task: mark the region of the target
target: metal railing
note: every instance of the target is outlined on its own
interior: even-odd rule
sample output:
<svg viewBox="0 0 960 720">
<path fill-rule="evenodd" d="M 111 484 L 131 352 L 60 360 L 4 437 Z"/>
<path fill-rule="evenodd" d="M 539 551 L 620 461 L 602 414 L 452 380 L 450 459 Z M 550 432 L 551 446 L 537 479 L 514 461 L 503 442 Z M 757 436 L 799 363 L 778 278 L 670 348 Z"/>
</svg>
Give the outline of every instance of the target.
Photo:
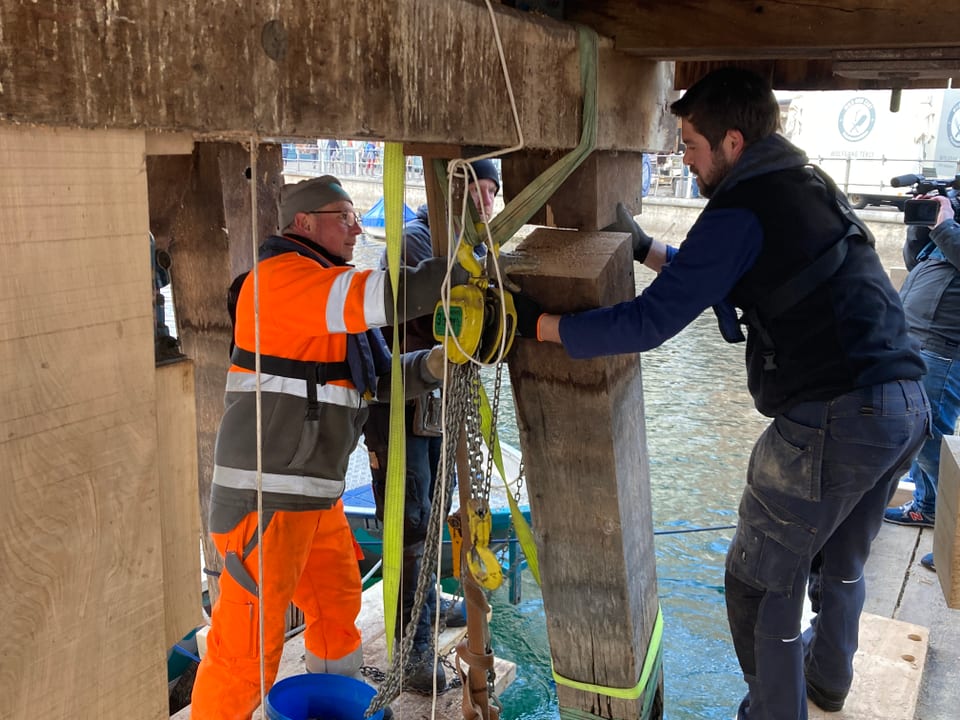
<svg viewBox="0 0 960 720">
<path fill-rule="evenodd" d="M 378 149 L 373 155 L 366 153 L 363 148 L 343 148 L 333 151 L 322 147 L 305 149 L 301 146 L 292 146 L 284 144 L 283 149 L 284 174 L 307 176 L 316 176 L 331 174 L 341 178 L 378 180 L 383 177 L 383 165 L 382 150 Z M 407 157 L 406 176 L 407 181 L 414 184 L 423 184 L 423 170 L 422 159 L 417 156 Z"/>
<path fill-rule="evenodd" d="M 906 188 L 893 189 L 889 183 L 893 176 L 914 173 L 930 177 L 952 177 L 957 171 L 955 164 L 926 161 L 915 158 L 882 158 L 829 157 L 810 155 L 810 160 L 833 178 L 839 188 L 849 195 L 905 195 Z M 337 150 L 309 145 L 283 145 L 284 174 L 307 176 L 331 174 L 342 178 L 380 180 L 383 175 L 382 152 L 380 148 L 372 155 L 360 147 L 343 147 Z M 682 154 L 651 154 L 652 164 L 650 182 L 646 195 L 665 197 L 699 198 L 696 181 L 682 161 Z M 423 184 L 423 166 L 421 157 L 413 156 L 407 158 L 406 181 L 412 184 Z"/>
</svg>

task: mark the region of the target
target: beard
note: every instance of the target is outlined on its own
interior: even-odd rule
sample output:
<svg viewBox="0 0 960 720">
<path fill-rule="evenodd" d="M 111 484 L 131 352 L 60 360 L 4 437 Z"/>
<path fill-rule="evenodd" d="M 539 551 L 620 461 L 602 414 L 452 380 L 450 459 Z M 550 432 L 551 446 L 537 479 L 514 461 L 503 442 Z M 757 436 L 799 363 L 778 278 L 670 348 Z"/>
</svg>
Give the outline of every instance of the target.
<svg viewBox="0 0 960 720">
<path fill-rule="evenodd" d="M 706 198 L 712 198 L 716 190 L 729 173 L 733 165 L 719 149 L 712 151 L 712 165 L 710 176 L 707 177 L 697 172 L 695 168 L 693 170 L 697 180 L 697 186 L 701 195 Z"/>
</svg>

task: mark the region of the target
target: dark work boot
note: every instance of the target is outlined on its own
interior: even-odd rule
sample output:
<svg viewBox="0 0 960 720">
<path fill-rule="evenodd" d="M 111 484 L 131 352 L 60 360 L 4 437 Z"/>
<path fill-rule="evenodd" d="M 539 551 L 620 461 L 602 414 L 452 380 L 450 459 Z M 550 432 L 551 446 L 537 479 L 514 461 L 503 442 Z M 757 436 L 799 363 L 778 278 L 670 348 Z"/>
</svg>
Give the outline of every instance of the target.
<svg viewBox="0 0 960 720">
<path fill-rule="evenodd" d="M 443 666 L 435 656 L 430 646 L 422 647 L 415 646 L 406 661 L 404 668 L 403 688 L 426 694 L 433 694 L 434 678 L 435 676 L 437 691 L 441 692 L 445 688 L 446 682 L 445 672 Z M 433 670 L 436 659 L 436 671 Z"/>
<path fill-rule="evenodd" d="M 820 688 L 807 680 L 806 685 L 807 696 L 810 701 L 826 712 L 839 712 L 843 708 L 847 693 L 843 692 L 831 691 Z"/>
</svg>

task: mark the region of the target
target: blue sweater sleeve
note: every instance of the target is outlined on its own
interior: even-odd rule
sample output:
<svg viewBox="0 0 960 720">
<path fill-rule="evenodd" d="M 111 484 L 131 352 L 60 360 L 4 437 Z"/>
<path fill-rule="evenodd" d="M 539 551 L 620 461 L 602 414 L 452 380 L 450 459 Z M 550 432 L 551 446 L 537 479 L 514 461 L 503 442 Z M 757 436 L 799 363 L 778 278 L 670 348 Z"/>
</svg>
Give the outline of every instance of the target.
<svg viewBox="0 0 960 720">
<path fill-rule="evenodd" d="M 659 346 L 693 321 L 703 310 L 724 300 L 735 284 L 755 263 L 762 245 L 762 229 L 753 212 L 743 209 L 721 209 L 702 213 L 678 249 L 668 248 L 668 262 L 649 286 L 636 298 L 616 305 L 563 316 L 559 328 L 562 343 L 572 358 L 585 358 L 624 353 L 642 352 Z"/>
</svg>

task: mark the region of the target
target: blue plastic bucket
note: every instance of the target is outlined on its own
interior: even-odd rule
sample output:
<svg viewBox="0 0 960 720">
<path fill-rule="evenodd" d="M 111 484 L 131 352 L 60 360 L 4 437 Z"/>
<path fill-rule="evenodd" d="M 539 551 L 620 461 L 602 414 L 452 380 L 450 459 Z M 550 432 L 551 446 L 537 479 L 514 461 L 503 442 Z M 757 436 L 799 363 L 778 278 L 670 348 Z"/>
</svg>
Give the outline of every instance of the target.
<svg viewBox="0 0 960 720">
<path fill-rule="evenodd" d="M 266 698 L 266 715 L 269 720 L 364 720 L 364 714 L 376 692 L 372 686 L 354 678 L 331 674 L 308 673 L 289 677 L 274 684 Z M 371 716 L 371 720 L 383 720 L 383 710 Z"/>
</svg>

